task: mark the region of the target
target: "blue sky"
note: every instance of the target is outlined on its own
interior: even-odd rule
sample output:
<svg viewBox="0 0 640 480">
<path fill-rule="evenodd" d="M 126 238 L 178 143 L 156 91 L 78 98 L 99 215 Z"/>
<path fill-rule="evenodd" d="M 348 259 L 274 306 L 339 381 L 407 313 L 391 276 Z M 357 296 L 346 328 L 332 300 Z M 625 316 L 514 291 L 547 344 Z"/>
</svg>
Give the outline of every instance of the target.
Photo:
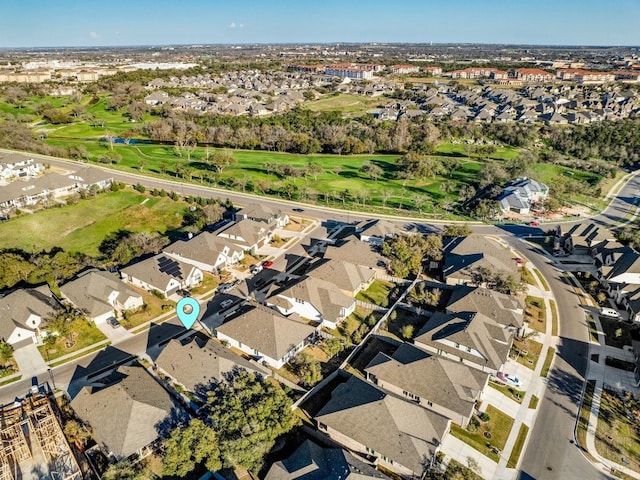
<svg viewBox="0 0 640 480">
<path fill-rule="evenodd" d="M 0 0 L 0 47 L 196 44 L 219 43 L 376 42 L 493 43 L 514 43 L 568 45 L 640 45 L 640 0 L 314 0 L 75 0 Z"/>
</svg>

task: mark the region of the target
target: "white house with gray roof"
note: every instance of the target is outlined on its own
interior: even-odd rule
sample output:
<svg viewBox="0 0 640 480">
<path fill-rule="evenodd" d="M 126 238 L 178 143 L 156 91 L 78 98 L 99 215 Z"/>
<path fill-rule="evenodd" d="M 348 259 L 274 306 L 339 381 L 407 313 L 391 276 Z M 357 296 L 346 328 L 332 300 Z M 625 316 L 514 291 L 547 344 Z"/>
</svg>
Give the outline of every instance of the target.
<svg viewBox="0 0 640 480">
<path fill-rule="evenodd" d="M 74 280 L 66 283 L 59 288 L 62 298 L 74 306 L 85 311 L 90 319 L 97 323 L 105 322 L 110 317 L 118 316 L 121 312 L 141 307 L 144 303 L 142 295 L 130 288 L 113 274 L 109 272 L 96 270 L 95 269 L 83 273 Z"/>
<path fill-rule="evenodd" d="M 522 214 L 529 214 L 532 204 L 540 202 L 547 198 L 549 191 L 548 186 L 535 180 L 526 177 L 507 183 L 504 188 L 504 192 L 498 197 L 498 201 L 503 212 L 508 212 L 510 211 Z"/>
<path fill-rule="evenodd" d="M 263 246 L 268 245 L 273 233 L 272 227 L 268 223 L 243 218 L 217 234 L 219 236 L 226 239 L 245 250 L 256 251 Z"/>
<path fill-rule="evenodd" d="M 166 247 L 163 251 L 164 254 L 179 261 L 193 265 L 203 271 L 210 272 L 214 272 L 219 269 L 225 268 L 238 262 L 244 258 L 244 249 L 227 239 L 210 232 L 203 232 L 187 240 L 179 240 Z"/>
<path fill-rule="evenodd" d="M 318 329 L 292 316 L 286 317 L 274 310 L 266 307 L 257 305 L 241 309 L 232 318 L 215 329 L 216 337 L 222 342 L 226 342 L 230 345 L 275 368 L 281 368 L 299 352 L 315 340 Z"/>
<path fill-rule="evenodd" d="M 31 289 L 18 289 L 0 298 L 0 339 L 17 348 L 29 344 L 38 342 L 40 334 L 40 327 L 43 321 L 55 314 L 60 307 L 47 285 Z"/>
<path fill-rule="evenodd" d="M 148 291 L 156 290 L 160 292 L 166 297 L 173 295 L 180 289 L 189 289 L 199 284 L 203 279 L 203 274 L 200 269 L 190 264 L 175 259 L 163 254 L 159 254 L 150 258 L 143 260 L 124 268 L 120 271 L 121 277 L 124 281 Z"/>
<path fill-rule="evenodd" d="M 326 328 L 335 329 L 341 321 L 355 311 L 355 302 L 354 298 L 345 294 L 331 282 L 315 277 L 306 277 L 293 285 L 282 290 L 277 291 L 267 299 L 267 305 L 275 307 L 278 311 L 284 315 L 296 314 L 305 319 L 309 319 L 322 324 Z"/>
</svg>

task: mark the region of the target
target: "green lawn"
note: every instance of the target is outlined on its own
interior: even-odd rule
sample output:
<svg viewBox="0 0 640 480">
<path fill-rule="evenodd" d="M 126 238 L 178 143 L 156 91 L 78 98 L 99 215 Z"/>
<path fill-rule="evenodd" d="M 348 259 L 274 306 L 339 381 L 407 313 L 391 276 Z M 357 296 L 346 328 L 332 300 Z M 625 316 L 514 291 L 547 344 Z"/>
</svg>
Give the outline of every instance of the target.
<svg viewBox="0 0 640 480">
<path fill-rule="evenodd" d="M 514 468 L 517 466 L 521 452 L 524 446 L 529 429 L 528 425 L 521 424 L 516 441 L 512 450 L 509 458 L 507 464 L 507 468 Z"/>
<path fill-rule="evenodd" d="M 374 109 L 378 106 L 389 103 L 389 99 L 384 97 L 378 98 L 367 97 L 361 95 L 341 94 L 330 95 L 317 100 L 305 103 L 305 107 L 312 111 L 333 112 L 338 112 L 346 116 L 356 116 L 365 114 L 369 110 Z"/>
<path fill-rule="evenodd" d="M 546 305 L 543 298 L 532 296 L 527 296 L 525 299 L 525 319 L 531 328 L 543 334 L 546 332 Z"/>
<path fill-rule="evenodd" d="M 76 319 L 72 321 L 72 334 L 74 342 L 72 346 L 67 347 L 66 343 L 67 341 L 66 337 L 59 337 L 53 345 L 43 345 L 37 347 L 44 359 L 48 362 L 57 358 L 77 351 L 101 341 L 107 340 L 107 337 L 97 328 L 93 322 L 81 319 Z"/>
<path fill-rule="evenodd" d="M 152 197 L 127 189 L 122 191 L 105 193 L 80 201 L 75 205 L 44 210 L 31 214 L 26 214 L 6 222 L 0 223 L 0 248 L 21 248 L 27 251 L 49 250 L 55 246 L 71 252 L 81 252 L 91 256 L 99 256 L 98 247 L 107 234 L 121 230 L 159 232 L 163 234 L 180 226 L 187 204 L 181 201 L 175 202 L 168 198 Z"/>
<path fill-rule="evenodd" d="M 150 293 L 128 284 L 128 287 L 133 289 L 143 296 L 144 306 L 134 313 L 127 314 L 126 319 L 122 319 L 121 323 L 123 327 L 129 330 L 148 322 L 165 313 L 171 311 L 175 308 L 175 302 L 168 300 L 163 300 Z"/>
<path fill-rule="evenodd" d="M 549 299 L 550 309 L 551 307 L 552 319 L 552 336 L 557 336 L 559 327 L 558 320 L 558 313 L 556 304 L 554 300 L 553 299 Z"/>
<path fill-rule="evenodd" d="M 547 377 L 549 373 L 551 366 L 552 361 L 555 354 L 555 349 L 551 346 L 547 351 L 547 352 L 543 366 L 541 372 L 541 377 Z"/>
<path fill-rule="evenodd" d="M 539 270 L 538 270 L 534 268 L 533 270 L 536 275 L 540 281 L 546 291 L 549 291 L 550 289 L 546 280 Z"/>
<path fill-rule="evenodd" d="M 528 407 L 529 409 L 533 409 L 537 408 L 539 402 L 539 398 L 537 396 L 533 395 L 532 396 Z"/>
<path fill-rule="evenodd" d="M 387 323 L 386 330 L 382 330 L 379 332 L 401 341 L 405 340 L 402 334 L 403 332 L 403 327 L 409 325 L 413 327 L 413 333 L 412 338 L 416 336 L 428 320 L 428 317 L 418 315 L 402 308 L 398 308 L 394 310 L 396 317 L 392 320 L 391 315 L 389 318 L 386 323 Z M 410 340 L 407 337 L 406 340 Z"/>
<path fill-rule="evenodd" d="M 538 362 L 542 347 L 541 343 L 535 341 L 531 338 L 527 338 L 523 340 L 515 339 L 510 354 L 511 358 L 515 358 L 517 362 L 533 370 L 534 370 Z"/>
<path fill-rule="evenodd" d="M 351 343 L 353 333 L 364 323 L 366 318 L 372 313 L 370 310 L 360 307 L 356 307 L 355 311 L 340 324 L 337 329 L 333 330 L 327 329 L 329 333 L 349 344 Z"/>
<path fill-rule="evenodd" d="M 489 382 L 489 386 L 499 391 L 504 395 L 520 404 L 522 403 L 525 393 L 524 391 L 517 390 L 516 388 L 506 385 L 501 385 L 493 382 Z"/>
<path fill-rule="evenodd" d="M 472 432 L 457 425 L 451 425 L 451 434 L 455 437 L 461 440 L 495 461 L 499 459 L 500 453 L 496 453 L 491 449 L 494 447 L 500 452 L 503 450 L 514 422 L 514 419 L 490 405 L 485 409 L 490 418 L 488 422 L 481 422 L 476 432 Z M 485 432 L 489 432 L 490 438 L 485 437 Z"/>
<path fill-rule="evenodd" d="M 359 292 L 356 296 L 356 299 L 376 305 L 385 307 L 390 305 L 389 296 L 396 286 L 394 283 L 380 280 L 375 280 L 367 290 Z"/>
</svg>

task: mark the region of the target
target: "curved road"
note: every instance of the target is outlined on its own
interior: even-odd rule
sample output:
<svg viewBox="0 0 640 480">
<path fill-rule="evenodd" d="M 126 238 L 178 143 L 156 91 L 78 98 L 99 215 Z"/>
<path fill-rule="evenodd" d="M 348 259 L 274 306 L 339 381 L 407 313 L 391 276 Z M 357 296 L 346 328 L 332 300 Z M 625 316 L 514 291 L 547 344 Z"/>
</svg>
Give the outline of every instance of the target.
<svg viewBox="0 0 640 480">
<path fill-rule="evenodd" d="M 501 236 L 530 260 L 545 277 L 556 299 L 559 314 L 560 336 L 556 358 L 548 379 L 548 388 L 540 403 L 539 412 L 521 464 L 520 479 L 578 479 L 585 480 L 611 478 L 593 467 L 573 443 L 574 428 L 588 363 L 588 329 L 580 303 L 571 286 L 550 259 L 517 237 L 541 231 L 521 225 L 501 226 L 473 225 L 474 232 Z M 257 201 L 277 209 L 304 207 L 305 214 L 323 220 L 351 221 L 361 218 L 381 217 L 377 215 L 350 212 L 217 189 L 203 187 L 108 169 L 116 180 L 130 184 L 140 183 L 150 188 L 173 190 L 184 195 L 198 195 L 225 198 L 240 204 Z M 55 377 L 62 383 L 68 383 L 89 373 L 110 365 L 131 354 L 143 351 L 152 352 L 157 343 L 167 338 L 179 328 L 174 319 L 113 348 L 84 358 L 79 362 L 83 367 L 75 362 L 53 369 Z M 575 225 L 589 220 L 608 228 L 623 221 L 634 206 L 634 200 L 640 187 L 638 177 L 634 175 L 618 192 L 608 207 L 601 213 L 591 218 L 562 224 L 563 232 Z M 387 216 L 385 218 L 411 228 L 419 227 L 427 231 L 438 231 L 441 227 L 438 223 L 428 224 L 422 219 L 410 219 Z M 29 378 L 1 389 L 0 402 L 24 393 L 30 384 Z M 47 157 L 47 161 L 62 168 L 77 167 L 78 162 Z M 556 226 L 545 223 L 544 228 Z"/>
</svg>

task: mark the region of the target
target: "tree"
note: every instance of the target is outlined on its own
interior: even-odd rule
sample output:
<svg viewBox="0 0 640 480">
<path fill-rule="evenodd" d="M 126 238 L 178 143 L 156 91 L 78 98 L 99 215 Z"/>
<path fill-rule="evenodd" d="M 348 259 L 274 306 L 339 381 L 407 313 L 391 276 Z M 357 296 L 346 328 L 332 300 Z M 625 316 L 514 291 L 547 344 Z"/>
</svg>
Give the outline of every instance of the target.
<svg viewBox="0 0 640 480">
<path fill-rule="evenodd" d="M 367 161 L 362 164 L 360 171 L 368 175 L 372 180 L 377 181 L 379 177 L 383 175 L 384 172 L 382 168 L 370 162 Z"/>
<path fill-rule="evenodd" d="M 5 365 L 13 358 L 14 350 L 11 344 L 10 344 L 3 340 L 0 340 L 0 357 Z"/>
<path fill-rule="evenodd" d="M 86 446 L 88 441 L 91 437 L 91 433 L 89 429 L 83 424 L 76 420 L 72 419 L 67 422 L 64 428 L 64 432 L 67 438 L 71 441 L 81 446 Z"/>
<path fill-rule="evenodd" d="M 222 173 L 224 169 L 232 165 L 237 163 L 237 161 L 230 151 L 225 150 L 214 152 L 211 156 L 211 161 L 212 165 L 216 168 L 217 173 Z"/>
<path fill-rule="evenodd" d="M 163 443 L 163 474 L 173 476 L 184 477 L 193 471 L 203 462 L 209 471 L 217 471 L 223 466 L 220 457 L 220 451 L 215 429 L 199 419 L 192 419 L 186 427 L 179 427 L 172 430 L 169 437 Z"/>
<path fill-rule="evenodd" d="M 404 234 L 400 234 L 388 239 L 383 243 L 382 250 L 383 255 L 391 259 L 390 267 L 397 276 L 404 277 L 411 275 L 417 275 L 421 270 L 423 261 L 428 260 L 439 261 L 442 257 L 442 239 L 439 235 L 433 234 L 426 235 Z"/>
<path fill-rule="evenodd" d="M 446 225 L 442 232 L 443 237 L 465 237 L 471 235 L 472 231 L 470 227 L 466 224 L 450 224 Z"/>
<path fill-rule="evenodd" d="M 306 172 L 307 174 L 312 176 L 315 182 L 316 181 L 319 174 L 323 173 L 323 171 L 324 171 L 322 167 L 318 162 L 314 160 L 311 160 L 307 163 L 306 168 Z"/>
<path fill-rule="evenodd" d="M 207 225 L 211 225 L 216 223 L 222 219 L 225 209 L 218 203 L 213 203 L 202 207 L 203 212 L 205 221 Z"/>
<path fill-rule="evenodd" d="M 216 429 L 223 467 L 241 467 L 256 473 L 261 468 L 264 457 L 271 449 L 279 436 L 289 431 L 298 421 L 291 408 L 292 402 L 281 388 L 272 381 L 245 370 L 240 370 L 229 378 L 228 383 L 221 383 L 210 392 L 207 408 L 210 420 Z"/>
<path fill-rule="evenodd" d="M 319 382 L 322 378 L 321 366 L 318 360 L 305 352 L 301 352 L 296 358 L 293 363 L 293 367 L 296 374 L 300 379 L 303 386 L 310 387 Z"/>
<path fill-rule="evenodd" d="M 411 324 L 406 324 L 401 328 L 400 333 L 402 337 L 406 340 L 409 340 L 413 338 L 414 334 L 414 326 Z"/>
</svg>

